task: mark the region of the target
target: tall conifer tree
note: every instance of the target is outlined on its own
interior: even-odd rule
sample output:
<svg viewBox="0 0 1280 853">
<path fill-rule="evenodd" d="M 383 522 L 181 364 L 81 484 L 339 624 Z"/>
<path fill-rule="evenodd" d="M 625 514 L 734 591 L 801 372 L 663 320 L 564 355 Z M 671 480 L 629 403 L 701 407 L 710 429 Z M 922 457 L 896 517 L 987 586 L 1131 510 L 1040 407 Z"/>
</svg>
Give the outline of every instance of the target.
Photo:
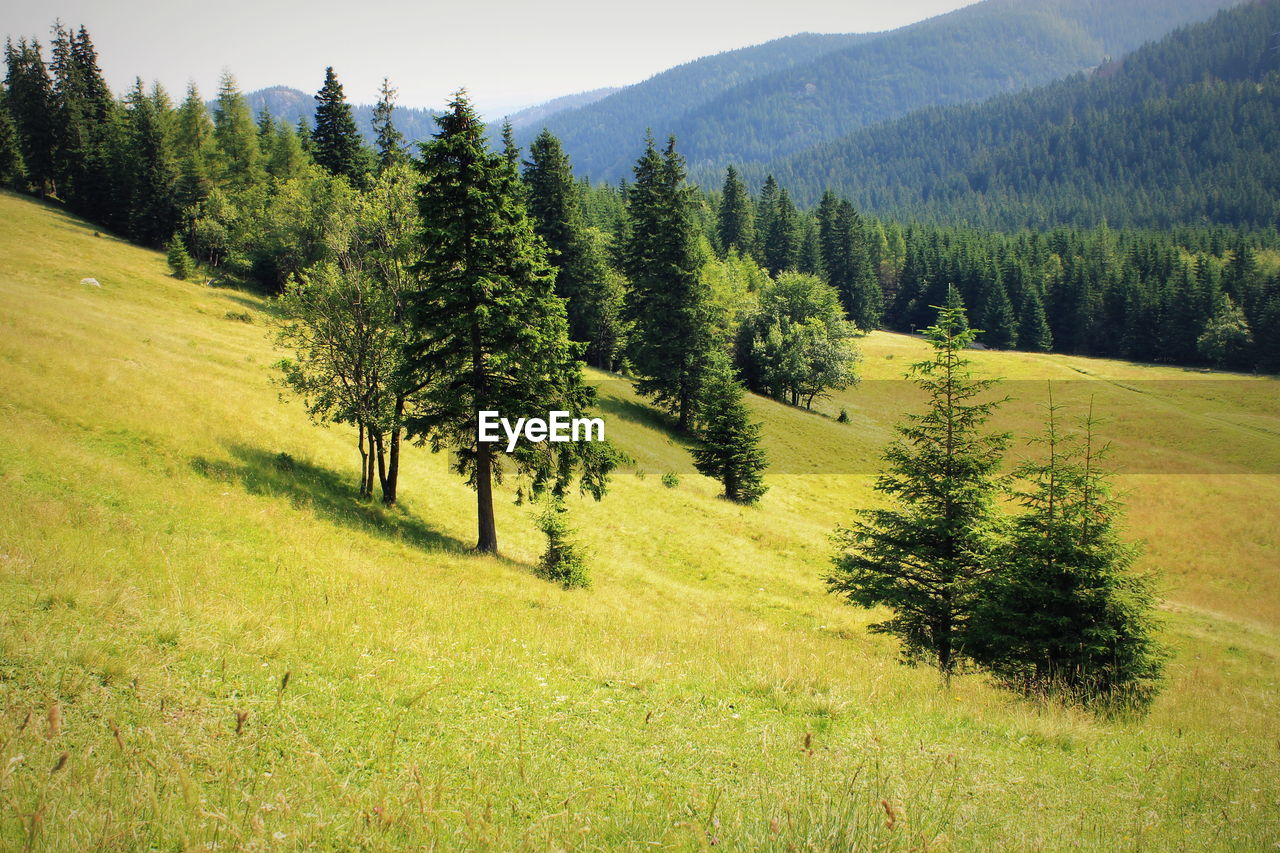
<svg viewBox="0 0 1280 853">
<path fill-rule="evenodd" d="M 627 231 L 622 253 L 623 267 L 633 286 L 627 301 L 628 316 L 636 323 L 631 350 L 632 361 L 638 375 L 637 388 L 676 415 L 680 429 L 690 428 L 713 337 L 709 289 L 699 273 L 703 262 L 692 206 L 691 190 L 685 183 L 684 163 L 671 138 L 663 154 L 659 154 L 650 135 L 646 141 L 646 150 L 634 167 L 635 181 L 627 190 Z"/>
<path fill-rule="evenodd" d="M 248 104 L 230 72 L 224 72 L 221 78 L 219 90 L 214 109 L 214 134 L 218 155 L 217 177 L 220 185 L 234 189 L 244 189 L 262 179 L 262 156 L 253 119 Z"/>
<path fill-rule="evenodd" d="M 718 215 L 717 234 L 721 251 L 726 255 L 733 249 L 740 254 L 749 254 L 755 250 L 755 237 L 754 218 L 751 199 L 747 189 L 733 165 L 727 167 Z"/>
<path fill-rule="evenodd" d="M 373 109 L 372 123 L 376 141 L 379 169 L 384 170 L 398 163 L 405 162 L 408 158 L 406 142 L 402 133 L 395 127 L 393 117 L 397 91 L 390 83 L 389 78 L 384 78 L 379 91 L 379 98 Z"/>
<path fill-rule="evenodd" d="M 6 75 L 7 103 L 16 128 L 28 178 L 41 196 L 57 192 L 55 158 L 57 139 L 52 82 L 43 58 L 39 41 L 20 39 L 16 45 L 11 41 L 6 42 Z"/>
<path fill-rule="evenodd" d="M 312 153 L 316 164 L 335 175 L 344 177 L 357 186 L 364 178 L 364 164 L 362 154 L 362 143 L 353 116 L 351 106 L 346 100 L 342 87 L 332 67 L 326 67 L 324 84 L 316 95 L 315 127 L 312 131 L 313 149 Z"/>
<path fill-rule="evenodd" d="M 477 491 L 478 551 L 495 552 L 498 547 L 491 486 L 503 475 L 506 456 L 499 445 L 478 441 L 478 412 L 494 411 L 509 419 L 545 415 L 550 408 L 582 413 L 590 399 L 590 390 L 582 381 L 577 347 L 569 341 L 563 301 L 556 296 L 543 242 L 537 236 L 521 202 L 516 175 L 501 156 L 491 152 L 485 143 L 484 128 L 463 92 L 458 94 L 437 122 L 441 129 L 423 149 L 419 195 L 421 258 L 415 268 L 421 287 L 406 296 L 410 332 L 407 359 L 419 386 L 406 427 L 409 434 L 429 440 L 433 448 L 454 451 L 456 468 Z M 559 486 L 568 463 L 585 461 L 569 454 L 595 452 L 591 442 L 573 442 L 518 449 L 509 461 L 535 478 L 535 486 L 555 477 Z M 597 458 L 585 460 L 588 487 L 598 498 L 608 466 L 592 468 Z M 558 459 L 548 460 L 551 449 L 565 449 Z"/>
<path fill-rule="evenodd" d="M 523 173 L 528 209 L 536 230 L 548 247 L 548 259 L 556 268 L 556 291 L 567 303 L 570 334 L 574 340 L 596 343 L 600 329 L 594 328 L 597 304 L 607 276 L 600 253 L 594 251 L 582 218 L 578 184 L 574 181 L 570 163 L 557 138 L 545 128 L 531 144 Z"/>
</svg>

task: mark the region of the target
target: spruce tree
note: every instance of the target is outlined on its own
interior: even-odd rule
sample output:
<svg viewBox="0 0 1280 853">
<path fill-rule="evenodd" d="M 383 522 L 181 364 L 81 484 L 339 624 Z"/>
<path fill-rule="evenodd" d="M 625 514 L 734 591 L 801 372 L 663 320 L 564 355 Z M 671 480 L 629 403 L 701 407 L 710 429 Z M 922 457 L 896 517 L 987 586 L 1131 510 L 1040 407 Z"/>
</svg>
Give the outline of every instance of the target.
<svg viewBox="0 0 1280 853">
<path fill-rule="evenodd" d="M 721 251 L 726 255 L 731 250 L 735 250 L 740 254 L 750 254 L 755 247 L 754 218 L 750 196 L 735 167 L 731 165 L 727 167 L 718 215 L 717 234 Z"/>
<path fill-rule="evenodd" d="M 926 334 L 934 349 L 933 358 L 913 365 L 908 376 L 929 396 L 928 408 L 921 414 L 910 414 L 896 429 L 898 437 L 883 454 L 888 468 L 876 478 L 875 490 L 892 501 L 886 508 L 862 510 L 852 527 L 838 529 L 835 538 L 839 546 L 828 582 L 829 590 L 862 607 L 888 606 L 891 618 L 872 626 L 873 631 L 889 634 L 901 641 L 904 661 L 932 663 L 949 679 L 964 655 L 966 633 L 983 578 L 996 569 L 999 519 L 995 505 L 1002 488 L 997 473 L 1009 436 L 983 431 L 998 402 L 978 400 L 995 382 L 974 377 L 963 354 L 975 337 L 960 308 L 944 307 Z"/>
<path fill-rule="evenodd" d="M 1048 352 L 1052 349 L 1053 339 L 1040 295 L 1035 287 L 1027 287 L 1025 293 L 1018 328 L 1018 343 L 1023 350 L 1038 352 Z"/>
<path fill-rule="evenodd" d="M 189 280 L 195 274 L 195 265 L 185 245 L 177 235 L 171 237 L 166 247 L 167 260 L 172 274 L 176 278 L 183 280 Z"/>
<path fill-rule="evenodd" d="M 501 131 L 501 135 L 503 146 L 503 157 L 508 164 L 513 170 L 518 171 L 520 162 L 520 149 L 515 140 L 514 132 L 514 128 L 509 120 L 504 120 Z"/>
<path fill-rule="evenodd" d="M 989 576 L 971 624 L 966 651 L 1005 684 L 1027 694 L 1048 694 L 1087 704 L 1140 708 L 1148 704 L 1158 688 L 1164 655 L 1155 638 L 1154 595 L 1150 578 L 1131 571 L 1139 550 L 1119 537 L 1121 508 L 1100 465 L 1106 448 L 1097 446 L 1095 420 L 1090 412 L 1079 435 L 1065 434 L 1058 424 L 1058 408 L 1050 397 L 1045 433 L 1039 440 L 1046 458 L 1023 464 L 1014 475 L 1024 486 L 1013 494 L 1023 511 L 1014 521 L 1002 571 Z"/>
<path fill-rule="evenodd" d="M 646 141 L 646 149 L 634 168 L 635 182 L 627 189 L 627 228 L 622 251 L 623 270 L 633 284 L 627 300 L 627 314 L 635 325 L 629 353 L 638 376 L 637 389 L 676 415 L 680 430 L 688 429 L 693 422 L 697 398 L 712 343 L 713 329 L 709 289 L 699 273 L 703 263 L 690 188 L 685 183 L 684 161 L 676 151 L 674 136 L 660 155 L 650 136 Z"/>
<path fill-rule="evenodd" d="M 372 122 L 376 142 L 379 170 L 384 170 L 398 163 L 404 162 L 408 160 L 407 147 L 404 136 L 394 125 L 393 118 L 397 90 L 392 87 L 388 78 L 384 78 L 379 91 L 379 98 L 373 109 Z"/>
<path fill-rule="evenodd" d="M 0 84 L 0 185 L 11 189 L 20 190 L 25 187 L 26 172 L 21 149 L 21 145 L 17 128 L 8 109 L 6 88 Z"/>
<path fill-rule="evenodd" d="M 221 186 L 241 191 L 259 182 L 262 177 L 262 157 L 258 142 L 256 129 L 246 100 L 238 88 L 234 77 L 228 72 L 224 72 L 221 78 L 219 90 L 214 109 L 214 136 L 217 152 L 217 180 Z"/>
<path fill-rule="evenodd" d="M 160 110 L 166 98 L 145 96 L 140 79 L 128 97 L 127 121 L 130 137 L 131 198 L 129 204 L 129 233 L 132 239 L 144 245 L 159 247 L 171 237 L 177 223 L 177 210 L 175 203 L 177 172 L 164 125 L 167 117 Z"/>
<path fill-rule="evenodd" d="M 523 175 L 528 211 L 536 231 L 546 244 L 550 263 L 556 267 L 556 293 L 566 300 L 571 338 L 596 344 L 599 330 L 593 325 L 600 289 L 604 287 L 607 273 L 601 255 L 593 249 L 582 218 L 578 186 L 574 180 L 570 163 L 557 138 L 545 128 L 531 144 Z"/>
<path fill-rule="evenodd" d="M 786 188 L 778 190 L 776 206 L 765 237 L 764 265 L 770 274 L 775 277 L 782 272 L 794 270 L 798 263 L 800 244 L 800 225 L 797 211 Z"/>
<path fill-rule="evenodd" d="M 703 424 L 698 432 L 700 445 L 693 450 L 695 468 L 704 475 L 718 480 L 723 484 L 725 498 L 738 503 L 753 504 L 768 490 L 763 481 L 763 472 L 767 465 L 766 457 L 760 446 L 760 424 L 751 422 L 742 387 L 735 376 L 729 358 L 719 351 L 712 356 L 698 406 Z"/>
<path fill-rule="evenodd" d="M 859 328 L 867 332 L 879 325 L 883 309 L 883 297 L 874 265 L 867 250 L 866 239 L 860 219 L 852 205 L 829 191 L 824 193 L 817 210 L 818 230 L 818 244 L 828 282 L 838 290 L 849 318 Z"/>
<path fill-rule="evenodd" d="M 99 222 L 109 222 L 116 214 L 116 171 L 120 168 L 117 151 L 111 150 L 111 119 L 115 110 L 115 102 L 97 64 L 97 55 L 87 31 L 82 27 L 75 33 L 59 22 L 54 24 L 51 71 L 54 78 L 52 97 L 55 119 L 55 173 L 59 183 L 59 193 L 75 211 Z"/>
<path fill-rule="evenodd" d="M 428 440 L 433 448 L 455 451 L 455 467 L 477 491 L 478 551 L 495 552 L 498 546 L 493 506 L 492 483 L 503 476 L 506 460 L 534 478 L 536 489 L 553 480 L 559 488 L 573 465 L 581 463 L 588 476 L 583 485 L 599 498 L 610 461 L 597 455 L 590 441 L 520 447 L 508 458 L 501 446 L 478 440 L 479 411 L 495 411 L 505 418 L 544 416 L 551 409 L 582 413 L 592 397 L 577 360 L 580 349 L 569 340 L 564 305 L 554 292 L 554 279 L 543 242 L 538 238 L 520 200 L 517 176 L 502 157 L 488 150 L 482 125 L 464 93 L 458 93 L 437 121 L 441 130 L 424 148 L 419 168 L 420 259 L 414 268 L 420 287 L 405 296 L 409 341 L 406 350 L 407 366 L 417 385 L 406 424 L 407 434 Z"/>
<path fill-rule="evenodd" d="M 755 246 L 753 254 L 761 263 L 765 263 L 768 241 L 768 236 L 773 227 L 776 218 L 779 194 L 779 187 L 775 178 L 770 173 L 766 178 L 755 206 Z"/>
<path fill-rule="evenodd" d="M 44 62 L 39 41 L 20 39 L 16 45 L 11 41 L 6 41 L 6 98 L 10 114 L 16 127 L 22 156 L 28 178 L 40 197 L 57 193 L 55 153 L 57 149 L 57 137 L 52 82 Z"/>
<path fill-rule="evenodd" d="M 214 168 L 214 130 L 212 120 L 195 84 L 190 83 L 185 97 L 176 114 L 174 125 L 173 146 L 179 174 L 176 201 L 181 208 L 189 209 L 201 204 L 207 199 L 213 187 L 212 176 Z"/>
<path fill-rule="evenodd" d="M 983 320 L 984 330 L 982 335 L 983 343 L 993 348 L 1005 350 L 1014 349 L 1018 343 L 1017 319 L 1006 290 L 997 277 L 990 281 Z"/>
<path fill-rule="evenodd" d="M 364 158 L 362 154 L 362 143 L 353 116 L 350 104 L 346 101 L 343 89 L 332 67 L 326 67 L 324 84 L 316 95 L 315 125 L 312 134 L 314 162 L 332 174 L 346 178 L 354 185 L 360 185 L 364 178 Z"/>
</svg>

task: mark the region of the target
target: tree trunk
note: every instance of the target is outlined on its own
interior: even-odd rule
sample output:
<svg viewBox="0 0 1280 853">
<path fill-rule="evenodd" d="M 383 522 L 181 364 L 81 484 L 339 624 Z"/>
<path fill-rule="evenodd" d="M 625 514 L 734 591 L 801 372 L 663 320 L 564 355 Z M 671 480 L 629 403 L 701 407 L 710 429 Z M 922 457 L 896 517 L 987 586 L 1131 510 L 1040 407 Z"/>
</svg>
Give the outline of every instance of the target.
<svg viewBox="0 0 1280 853">
<path fill-rule="evenodd" d="M 476 486 L 478 521 L 478 538 L 476 550 L 483 553 L 497 553 L 496 525 L 493 508 L 491 476 L 491 447 L 489 443 L 477 443 L 476 466 Z"/>
<path fill-rule="evenodd" d="M 369 480 L 369 473 L 368 454 L 365 441 L 366 431 L 363 423 L 361 421 L 358 425 L 358 445 L 361 458 L 361 468 L 360 489 L 359 493 L 361 498 L 367 497 L 371 492 L 371 484 Z"/>
<path fill-rule="evenodd" d="M 405 406 L 405 399 L 402 394 L 396 398 L 395 418 L 389 441 L 389 452 L 387 476 L 383 489 L 383 503 L 388 506 L 395 506 L 397 499 L 397 492 L 401 431 L 401 423 Z"/>
<path fill-rule="evenodd" d="M 379 485 L 383 498 L 383 503 L 386 504 L 387 488 L 387 469 L 386 450 L 384 436 L 380 433 L 376 433 L 374 439 L 376 452 L 377 472 Z"/>
</svg>

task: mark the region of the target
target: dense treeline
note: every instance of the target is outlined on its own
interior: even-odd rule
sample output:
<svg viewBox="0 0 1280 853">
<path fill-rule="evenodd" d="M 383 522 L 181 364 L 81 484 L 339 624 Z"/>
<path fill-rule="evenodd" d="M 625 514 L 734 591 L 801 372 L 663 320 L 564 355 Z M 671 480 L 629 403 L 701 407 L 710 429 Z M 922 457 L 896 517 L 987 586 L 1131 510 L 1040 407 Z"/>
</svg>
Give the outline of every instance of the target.
<svg viewBox="0 0 1280 853">
<path fill-rule="evenodd" d="M 1280 220 L 1280 158 L 1280 51 L 1274 34 L 1280 30 L 1280 3 L 1269 0 L 1225 11 L 1209 22 L 1183 29 L 1087 76 L 1081 75 L 1029 92 L 996 98 L 980 105 L 929 109 L 851 135 L 775 164 L 773 169 L 804 201 L 815 201 L 827 187 L 843 192 L 862 208 L 902 218 L 1000 228 L 1049 227 L 1059 224 L 1165 227 L 1181 223 L 1215 223 L 1273 229 Z"/>
<path fill-rule="evenodd" d="M 1003 234 L 881 221 L 860 214 L 850 201 L 827 191 L 809 213 L 796 208 L 789 187 L 769 178 L 756 196 L 732 167 L 719 194 L 705 194 L 685 185 L 683 160 L 671 146 L 645 154 L 632 184 L 594 186 L 578 180 L 559 140 L 545 131 L 524 155 L 513 149 L 507 157 L 522 170 L 532 220 L 558 271 L 557 294 L 566 301 L 571 334 L 594 366 L 635 371 L 663 399 L 675 400 L 682 425 L 693 425 L 703 352 L 713 345 L 731 351 L 748 388 L 799 403 L 852 381 L 845 324 L 860 328 L 924 329 L 954 283 L 985 345 L 1276 371 L 1280 309 L 1275 233 L 1185 227 L 1163 232 L 1094 228 Z M 74 211 L 147 245 L 162 246 L 178 235 L 177 252 L 214 271 L 279 291 L 294 277 L 322 262 L 337 263 L 352 253 L 347 213 L 389 167 L 410 157 L 393 119 L 395 90 L 385 83 L 374 121 L 376 150 L 363 143 L 336 75 L 329 68 L 315 102 L 314 119 L 301 129 L 253 115 L 229 74 L 223 79 L 211 117 L 194 87 L 176 108 L 162 89 L 137 83 L 123 100 L 110 96 L 88 33 L 58 26 L 47 66 L 38 44 L 24 40 L 8 44 L 4 109 L 0 113 L 0 171 L 8 184 L 64 200 Z M 1231 45 L 1254 38 L 1249 16 L 1276 12 L 1274 3 L 1236 11 L 1212 23 L 1232 36 L 1217 52 L 1216 73 L 1252 74 L 1266 61 Z M 684 292 L 647 296 L 645 264 L 672 252 L 664 269 L 684 269 Z M 813 285 L 782 284 L 782 273 L 804 274 L 833 289 L 844 316 L 834 316 Z M 1163 45 L 1138 54 L 1130 68 L 1163 68 L 1176 54 Z M 654 365 L 682 362 L 675 380 Z M 1149 86 L 1164 86 L 1170 75 L 1145 73 Z M 1188 59 L 1181 77 L 1191 79 L 1199 62 Z M 1203 41 L 1199 28 L 1176 37 Z M 664 334 L 680 347 L 658 344 Z"/>
</svg>

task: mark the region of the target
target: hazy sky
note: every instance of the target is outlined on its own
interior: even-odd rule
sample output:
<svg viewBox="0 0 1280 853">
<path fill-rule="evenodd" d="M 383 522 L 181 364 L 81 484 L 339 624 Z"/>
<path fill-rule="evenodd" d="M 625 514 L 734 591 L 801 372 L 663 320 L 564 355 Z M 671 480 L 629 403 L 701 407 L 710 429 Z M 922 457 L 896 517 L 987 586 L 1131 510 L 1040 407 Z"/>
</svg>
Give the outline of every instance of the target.
<svg viewBox="0 0 1280 853">
<path fill-rule="evenodd" d="M 215 91 L 220 70 L 230 68 L 245 92 L 277 83 L 313 92 L 321 86 L 325 65 L 334 65 L 350 101 L 372 102 L 385 75 L 399 88 L 401 105 L 439 107 L 455 89 L 466 85 L 482 112 L 493 117 L 553 97 L 593 88 L 637 82 L 671 66 L 702 56 L 800 32 L 860 32 L 890 29 L 969 4 L 972 0 L 631 0 L 624 2 L 576 0 L 449 2 L 434 0 L 341 3 L 255 0 L 0 0 L 0 35 L 36 35 L 45 43 L 54 18 L 90 29 L 110 86 L 121 92 L 139 75 L 149 82 L 157 79 L 177 97 L 193 79 L 207 98 Z"/>
</svg>

